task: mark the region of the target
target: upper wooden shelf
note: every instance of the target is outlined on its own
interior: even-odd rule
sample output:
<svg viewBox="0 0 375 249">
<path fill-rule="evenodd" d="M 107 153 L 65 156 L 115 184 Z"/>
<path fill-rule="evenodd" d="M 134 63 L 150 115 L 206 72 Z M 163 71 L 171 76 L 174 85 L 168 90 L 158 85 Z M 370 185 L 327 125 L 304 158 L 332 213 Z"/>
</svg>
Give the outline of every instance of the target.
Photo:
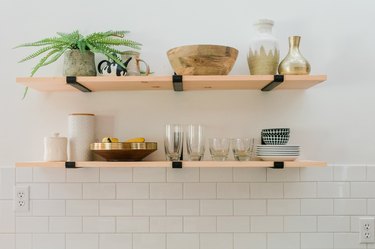
<svg viewBox="0 0 375 249">
<path fill-rule="evenodd" d="M 172 76 L 132 76 L 120 77 L 107 76 L 87 77 L 79 76 L 75 78 L 77 82 L 94 92 L 105 91 L 149 90 L 173 90 Z M 274 81 L 274 75 L 220 75 L 218 76 L 183 76 L 183 90 L 238 90 L 245 89 L 260 90 L 270 83 Z M 61 92 L 65 91 L 76 92 L 80 91 L 67 83 L 67 77 L 17 77 L 16 82 L 29 87 L 38 91 L 47 92 Z M 292 89 L 306 89 L 323 82 L 327 79 L 326 75 L 285 75 L 282 83 L 274 88 L 275 90 Z"/>
<path fill-rule="evenodd" d="M 204 168 L 208 167 L 212 168 L 229 167 L 240 167 L 244 168 L 251 167 L 257 168 L 258 167 L 265 167 L 267 168 L 275 166 L 273 161 L 182 161 L 182 168 L 195 168 L 200 167 Z M 75 167 L 84 168 L 107 167 L 151 167 L 172 168 L 172 162 L 168 161 L 150 161 L 128 162 L 117 162 L 95 161 L 89 161 L 87 162 L 75 162 Z M 326 162 L 314 161 L 286 161 L 283 166 L 287 168 L 292 167 L 322 167 L 326 166 Z M 65 167 L 65 162 L 17 162 L 15 167 Z"/>
</svg>

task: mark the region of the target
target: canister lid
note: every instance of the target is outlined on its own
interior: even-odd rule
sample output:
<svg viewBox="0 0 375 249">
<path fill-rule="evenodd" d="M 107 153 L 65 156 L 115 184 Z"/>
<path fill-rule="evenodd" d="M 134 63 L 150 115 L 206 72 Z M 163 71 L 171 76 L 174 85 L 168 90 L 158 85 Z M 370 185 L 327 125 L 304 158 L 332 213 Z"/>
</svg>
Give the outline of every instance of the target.
<svg viewBox="0 0 375 249">
<path fill-rule="evenodd" d="M 95 114 L 85 113 L 73 113 L 68 115 L 73 115 L 88 116 L 95 116 Z"/>
</svg>

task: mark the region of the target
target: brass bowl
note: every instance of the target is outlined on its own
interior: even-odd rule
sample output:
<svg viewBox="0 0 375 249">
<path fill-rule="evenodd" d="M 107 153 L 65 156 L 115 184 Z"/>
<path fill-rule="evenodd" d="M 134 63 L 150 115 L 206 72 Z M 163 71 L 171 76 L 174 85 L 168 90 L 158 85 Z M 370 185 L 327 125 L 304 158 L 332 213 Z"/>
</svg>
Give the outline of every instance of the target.
<svg viewBox="0 0 375 249">
<path fill-rule="evenodd" d="M 108 161 L 140 161 L 147 156 L 153 152 L 157 150 L 157 142 L 146 142 L 142 143 L 128 142 L 124 142 L 122 143 L 94 143 L 90 144 L 90 150 L 102 157 Z"/>
<path fill-rule="evenodd" d="M 227 75 L 231 70 L 237 58 L 238 54 L 238 50 L 234 48 L 226 46 L 216 45 L 185 45 L 187 46 L 182 46 L 171 49 L 167 53 L 168 59 L 175 73 L 182 75 Z"/>
</svg>

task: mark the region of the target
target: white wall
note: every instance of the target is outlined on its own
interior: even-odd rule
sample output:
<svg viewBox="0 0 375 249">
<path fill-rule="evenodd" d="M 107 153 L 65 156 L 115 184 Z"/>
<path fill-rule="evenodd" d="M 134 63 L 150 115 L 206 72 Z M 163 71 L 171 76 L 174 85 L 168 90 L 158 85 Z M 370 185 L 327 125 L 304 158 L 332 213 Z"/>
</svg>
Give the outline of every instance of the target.
<svg viewBox="0 0 375 249">
<path fill-rule="evenodd" d="M 0 50 L 1 75 L 0 110 L 0 165 L 12 165 L 17 161 L 41 160 L 43 152 L 43 137 L 58 131 L 65 135 L 67 131 L 67 114 L 74 112 L 92 112 L 99 116 L 98 137 L 108 134 L 124 138 L 143 136 L 149 140 L 159 142 L 159 151 L 149 159 L 163 159 L 162 141 L 163 124 L 173 122 L 206 124 L 208 128 L 208 136 L 257 136 L 263 127 L 290 127 L 292 131 L 291 143 L 302 144 L 303 158 L 322 160 L 337 163 L 375 163 L 374 125 L 373 70 L 375 35 L 372 28 L 375 21 L 373 13 L 375 2 L 368 0 L 357 1 L 321 0 L 310 1 L 304 0 L 262 1 L 237 0 L 224 2 L 216 1 L 174 1 L 170 0 L 148 1 L 48 1 L 44 0 L 26 1 L 2 1 L 0 16 L 2 40 Z M 262 93 L 257 91 L 216 91 L 178 93 L 157 91 L 143 92 L 113 92 L 85 94 L 81 93 L 66 93 L 44 94 L 31 90 L 25 101 L 21 101 L 23 87 L 15 84 L 16 76 L 27 76 L 35 62 L 20 64 L 15 62 L 33 51 L 26 49 L 11 50 L 15 45 L 53 35 L 57 31 L 68 32 L 77 29 L 85 33 L 115 29 L 123 29 L 132 31 L 130 38 L 143 43 L 142 56 L 150 65 L 156 75 L 170 75 L 172 71 L 165 52 L 172 47 L 188 44 L 208 43 L 230 45 L 239 49 L 240 53 L 231 74 L 248 74 L 246 55 L 250 39 L 254 34 L 253 21 L 265 17 L 275 20 L 274 34 L 279 38 L 282 57 L 287 53 L 287 36 L 298 34 L 302 36 L 301 50 L 312 66 L 312 74 L 328 74 L 328 80 L 325 84 L 305 91 L 293 91 Z M 38 76 L 61 75 L 61 61 L 38 72 Z"/>
</svg>

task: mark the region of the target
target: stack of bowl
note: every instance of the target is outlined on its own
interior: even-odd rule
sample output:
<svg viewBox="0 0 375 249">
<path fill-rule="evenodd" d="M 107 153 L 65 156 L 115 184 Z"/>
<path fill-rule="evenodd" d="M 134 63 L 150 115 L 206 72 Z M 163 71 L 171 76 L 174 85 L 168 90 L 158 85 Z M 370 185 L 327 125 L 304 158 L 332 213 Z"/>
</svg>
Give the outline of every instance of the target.
<svg viewBox="0 0 375 249">
<path fill-rule="evenodd" d="M 285 145 L 289 141 L 290 129 L 288 128 L 274 128 L 270 129 L 263 129 L 261 132 L 262 141 L 266 144 L 273 145 Z"/>
</svg>

